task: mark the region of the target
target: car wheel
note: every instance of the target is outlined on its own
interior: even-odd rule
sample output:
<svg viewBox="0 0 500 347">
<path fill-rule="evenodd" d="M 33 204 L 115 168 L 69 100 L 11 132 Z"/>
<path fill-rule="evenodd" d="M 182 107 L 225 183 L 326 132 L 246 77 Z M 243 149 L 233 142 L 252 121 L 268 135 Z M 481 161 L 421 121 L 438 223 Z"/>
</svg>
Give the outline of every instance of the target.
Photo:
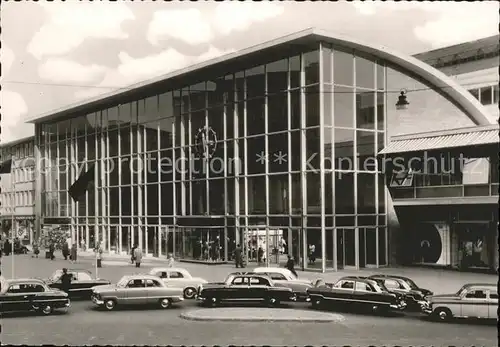
<svg viewBox="0 0 500 347">
<path fill-rule="evenodd" d="M 195 297 L 196 293 L 196 289 L 191 287 L 189 287 L 184 289 L 184 298 L 187 299 L 193 299 Z"/>
<path fill-rule="evenodd" d="M 218 302 L 218 300 L 217 299 L 212 297 L 213 298 L 208 297 L 210 298 L 206 298 L 205 303 L 205 305 L 209 307 L 213 307 L 217 306 Z"/>
<path fill-rule="evenodd" d="M 267 301 L 267 305 L 270 307 L 274 307 L 278 305 L 279 305 L 279 300 L 273 297 L 269 297 Z"/>
<path fill-rule="evenodd" d="M 448 321 L 452 318 L 452 314 L 450 310 L 447 308 L 438 308 L 434 310 L 434 317 L 439 321 Z"/>
<path fill-rule="evenodd" d="M 104 306 L 106 310 L 111 311 L 115 309 L 116 308 L 116 304 L 115 300 L 111 299 L 109 299 L 105 301 Z"/>
<path fill-rule="evenodd" d="M 53 308 L 49 305 L 44 306 L 41 310 L 41 312 L 45 315 L 49 315 L 53 312 Z"/>
<path fill-rule="evenodd" d="M 159 304 L 160 304 L 160 308 L 165 309 L 166 309 L 170 308 L 172 304 L 171 300 L 167 298 L 162 298 L 164 299 L 160 299 Z"/>
</svg>

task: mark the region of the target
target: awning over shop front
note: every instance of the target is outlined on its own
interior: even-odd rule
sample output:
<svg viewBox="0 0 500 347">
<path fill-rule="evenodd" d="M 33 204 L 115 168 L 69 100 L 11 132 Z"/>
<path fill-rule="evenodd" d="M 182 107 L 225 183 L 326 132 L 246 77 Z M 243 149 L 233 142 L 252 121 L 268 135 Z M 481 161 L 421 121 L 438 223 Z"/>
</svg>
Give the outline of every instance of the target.
<svg viewBox="0 0 500 347">
<path fill-rule="evenodd" d="M 418 152 L 444 149 L 499 144 L 499 125 L 493 125 L 470 128 L 458 129 L 436 132 L 400 136 L 393 138 L 389 145 L 379 152 L 379 155 L 386 154 L 394 154 L 412 152 Z"/>
</svg>

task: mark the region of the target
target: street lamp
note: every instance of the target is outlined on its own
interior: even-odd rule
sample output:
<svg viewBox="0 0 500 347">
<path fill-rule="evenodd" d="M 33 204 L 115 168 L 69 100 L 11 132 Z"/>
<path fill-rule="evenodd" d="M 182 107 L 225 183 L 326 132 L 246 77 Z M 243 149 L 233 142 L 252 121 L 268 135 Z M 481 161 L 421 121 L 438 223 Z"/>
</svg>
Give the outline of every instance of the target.
<svg viewBox="0 0 500 347">
<path fill-rule="evenodd" d="M 407 100 L 407 95 L 406 97 L 407 91 L 403 89 L 401 91 L 397 101 L 396 106 L 397 110 L 404 110 L 408 108 L 409 103 Z"/>
</svg>

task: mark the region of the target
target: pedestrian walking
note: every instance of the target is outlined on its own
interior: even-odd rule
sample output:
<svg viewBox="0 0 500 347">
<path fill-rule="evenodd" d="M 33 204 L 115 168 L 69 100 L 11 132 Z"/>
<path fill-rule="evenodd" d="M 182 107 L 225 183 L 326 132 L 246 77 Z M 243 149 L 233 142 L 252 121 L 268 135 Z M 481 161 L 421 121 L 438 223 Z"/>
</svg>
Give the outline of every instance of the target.
<svg viewBox="0 0 500 347">
<path fill-rule="evenodd" d="M 70 259 L 72 263 L 75 263 L 77 259 L 77 244 L 75 243 L 73 243 L 71 248 L 70 255 Z"/>
<path fill-rule="evenodd" d="M 136 247 L 134 251 L 134 257 L 135 263 L 137 268 L 140 268 L 140 266 L 142 259 L 143 255 L 142 250 L 140 247 Z"/>
<path fill-rule="evenodd" d="M 239 267 L 243 268 L 242 250 L 242 249 L 238 243 L 234 251 L 235 264 L 236 268 L 240 268 Z"/>
<path fill-rule="evenodd" d="M 172 253 L 169 253 L 168 257 L 167 261 L 168 259 L 167 265 L 169 268 L 173 268 L 174 266 L 175 261 Z"/>
<path fill-rule="evenodd" d="M 298 278 L 298 275 L 295 270 L 294 267 L 295 264 L 294 259 L 292 256 L 288 255 L 288 259 L 286 264 L 285 267 L 286 268 L 291 272 Z"/>
<path fill-rule="evenodd" d="M 4 243 L 4 252 L 7 257 L 11 252 L 11 245 L 8 239 L 6 239 Z"/>
<path fill-rule="evenodd" d="M 69 294 L 69 290 L 71 286 L 72 276 L 73 275 L 69 274 L 68 275 L 67 268 L 63 268 L 63 273 L 60 279 L 61 281 L 61 290 Z"/>
<path fill-rule="evenodd" d="M 49 258 L 52 260 L 56 259 L 55 258 L 54 254 L 55 248 L 54 242 L 51 242 L 49 246 Z"/>
<path fill-rule="evenodd" d="M 68 256 L 70 255 L 69 245 L 68 245 L 67 241 L 65 241 L 62 246 L 62 254 L 65 260 L 68 260 Z"/>
<path fill-rule="evenodd" d="M 39 246 L 37 241 L 34 241 L 33 244 L 33 249 L 34 257 L 38 258 L 39 252 L 40 254 Z"/>
<path fill-rule="evenodd" d="M 137 244 L 136 244 L 132 247 L 131 252 L 131 264 L 134 264 L 135 260 L 135 249 L 137 248 Z"/>
</svg>

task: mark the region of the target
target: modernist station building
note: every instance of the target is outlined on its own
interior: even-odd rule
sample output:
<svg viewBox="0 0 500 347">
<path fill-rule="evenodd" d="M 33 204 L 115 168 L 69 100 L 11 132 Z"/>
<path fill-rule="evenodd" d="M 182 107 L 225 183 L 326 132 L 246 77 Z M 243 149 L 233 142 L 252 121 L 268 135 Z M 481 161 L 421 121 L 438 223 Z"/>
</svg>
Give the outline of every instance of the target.
<svg viewBox="0 0 500 347">
<path fill-rule="evenodd" d="M 346 268 L 378 267 L 389 265 L 390 234 L 387 215 L 391 205 L 384 176 L 385 164 L 376 157 L 392 135 L 489 124 L 481 103 L 446 75 L 417 59 L 397 53 L 385 47 L 376 47 L 314 29 L 309 29 L 178 71 L 138 85 L 30 119 L 36 130 L 37 181 L 37 229 L 66 225 L 71 229 L 73 240 L 92 248 L 98 239 L 105 251 L 127 253 L 135 243 L 147 253 L 163 256 L 171 252 L 181 259 L 201 259 L 207 261 L 228 261 L 236 244 L 244 246 L 249 261 L 255 256 L 251 249 L 262 247 L 267 263 L 280 262 L 280 251 L 293 255 L 301 268 L 325 271 Z M 68 194 L 68 187 L 92 164 L 96 166 L 94 181 L 81 199 L 73 201 Z M 396 106 L 402 90 L 410 103 L 406 110 L 398 110 Z M 310 263 L 308 255 L 312 252 L 316 261 Z"/>
</svg>

